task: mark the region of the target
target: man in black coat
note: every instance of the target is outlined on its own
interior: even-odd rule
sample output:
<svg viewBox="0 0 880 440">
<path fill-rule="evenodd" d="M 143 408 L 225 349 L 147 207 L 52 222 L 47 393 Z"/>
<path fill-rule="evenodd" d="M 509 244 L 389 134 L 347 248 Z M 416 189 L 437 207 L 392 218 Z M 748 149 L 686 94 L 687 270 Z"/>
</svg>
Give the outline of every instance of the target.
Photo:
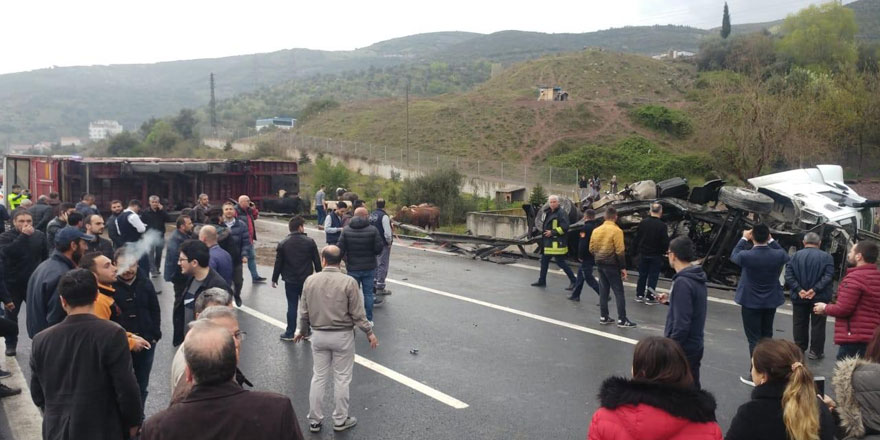
<svg viewBox="0 0 880 440">
<path fill-rule="evenodd" d="M 160 201 L 159 196 L 153 195 L 149 197 L 149 207 L 140 215 L 141 219 L 146 226 L 147 230 L 156 230 L 162 238 L 149 252 L 152 277 L 158 277 L 160 273 L 162 255 L 165 245 L 164 237 L 165 235 L 165 223 L 169 222 L 169 217 Z"/>
<path fill-rule="evenodd" d="M 87 241 L 93 238 L 75 227 L 69 226 L 58 231 L 55 238 L 55 249 L 48 259 L 39 264 L 28 281 L 26 298 L 27 308 L 27 329 L 29 337 L 33 338 L 39 332 L 62 321 L 66 315 L 58 298 L 58 284 L 61 277 L 68 272 L 76 267 L 85 251 Z"/>
<path fill-rule="evenodd" d="M 36 229 L 45 232 L 47 224 L 53 218 L 54 208 L 49 202 L 47 195 L 41 195 L 37 200 L 36 204 L 32 206 L 29 210 L 33 217 L 33 223 Z"/>
<path fill-rule="evenodd" d="M 593 269 L 595 265 L 595 260 L 593 256 L 589 251 L 589 245 L 593 230 L 601 224 L 601 220 L 596 222 L 595 215 L 595 211 L 587 208 L 584 212 L 584 225 L 579 235 L 578 254 L 578 258 L 581 263 L 572 293 L 568 298 L 573 301 L 580 301 L 580 297 L 585 281 L 598 295 L 600 288 L 598 282 L 593 275 Z"/>
<path fill-rule="evenodd" d="M 172 315 L 172 320 L 174 332 L 172 342 L 174 346 L 180 345 L 184 340 L 187 324 L 195 319 L 194 303 L 197 298 L 204 290 L 215 287 L 222 288 L 233 295 L 232 290 L 218 273 L 210 268 L 210 253 L 208 247 L 199 240 L 188 240 L 181 244 L 178 261 L 182 272 L 188 279 L 184 289 L 184 293 L 180 298 L 175 300 Z"/>
<path fill-rule="evenodd" d="M 551 194 L 548 198 L 548 206 L 544 210 L 544 218 L 540 233 L 542 234 L 541 249 L 542 254 L 538 281 L 530 285 L 536 287 L 545 287 L 550 260 L 555 259 L 556 263 L 569 279 L 570 283 L 567 290 L 573 290 L 576 283 L 576 278 L 565 259 L 568 252 L 568 231 L 570 224 L 568 216 L 560 206 L 558 196 Z"/>
<path fill-rule="evenodd" d="M 835 268 L 833 256 L 819 249 L 821 242 L 821 238 L 818 234 L 812 232 L 805 234 L 803 241 L 804 248 L 795 253 L 786 266 L 785 273 L 786 283 L 789 287 L 793 313 L 793 340 L 810 359 L 820 359 L 824 357 L 825 334 L 827 316 L 813 314 L 813 308 L 816 302 L 829 303 L 832 298 L 832 284 Z"/>
<path fill-rule="evenodd" d="M 48 250 L 45 235 L 34 228 L 32 215 L 28 211 L 19 209 L 13 212 L 13 229 L 0 234 L 0 252 L 2 256 L 5 290 L 9 293 L 8 298 L 3 298 L 4 316 L 17 324 L 21 306 L 26 297 L 28 281 L 35 270 L 48 256 Z M 6 356 L 15 356 L 17 345 L 17 334 L 6 337 Z"/>
<path fill-rule="evenodd" d="M 290 235 L 279 243 L 276 250 L 276 257 L 272 279 L 272 288 L 277 287 L 279 276 L 284 280 L 288 307 L 287 318 L 288 326 L 285 332 L 280 336 L 281 340 L 293 341 L 297 323 L 297 309 L 304 283 L 307 277 L 313 273 L 322 271 L 321 261 L 315 241 L 307 236 L 304 232 L 304 218 L 298 215 L 292 218 L 289 223 Z"/>
<path fill-rule="evenodd" d="M 650 215 L 641 221 L 638 227 L 635 242 L 636 249 L 640 257 L 638 268 L 639 276 L 636 289 L 636 301 L 649 305 L 658 304 L 654 294 L 663 264 L 663 256 L 669 245 L 669 238 L 666 224 L 661 220 L 663 209 L 661 203 L 655 202 L 650 205 Z"/>
<path fill-rule="evenodd" d="M 86 217 L 83 221 L 85 226 L 85 230 L 87 234 L 91 235 L 95 238 L 87 242 L 87 252 L 98 252 L 107 257 L 108 259 L 113 260 L 114 256 L 114 249 L 111 241 L 100 236 L 102 235 L 105 229 L 105 222 L 103 218 L 100 214 L 93 214 Z"/>
<path fill-rule="evenodd" d="M 61 323 L 34 336 L 30 366 L 32 373 L 30 384 L 32 400 L 43 412 L 43 439 L 63 439 L 118 440 L 136 434 L 141 419 L 142 407 L 137 384 L 133 371 L 125 330 L 114 322 L 100 319 L 93 314 L 98 288 L 95 276 L 87 269 L 76 269 L 63 276 L 59 283 L 60 301 L 67 315 Z"/>
<path fill-rule="evenodd" d="M 227 328 L 206 320 L 198 320 L 188 334 L 183 348 L 186 365 L 184 376 L 186 381 L 195 385 L 182 401 L 155 415 L 145 422 L 141 439 L 146 440 L 173 439 L 200 440 L 205 439 L 302 440 L 303 436 L 291 402 L 286 396 L 274 393 L 245 391 L 233 381 L 236 371 L 237 356 L 234 337 Z"/>
<path fill-rule="evenodd" d="M 669 263 L 676 271 L 669 293 L 658 294 L 658 300 L 670 306 L 665 326 L 664 336 L 677 341 L 683 349 L 689 363 L 695 386 L 700 389 L 700 369 L 704 346 L 704 331 L 707 312 L 707 277 L 701 266 L 691 264 L 696 260 L 695 249 L 692 241 L 687 237 L 678 237 L 669 244 L 668 257 Z"/>
<path fill-rule="evenodd" d="M 384 242 L 377 229 L 368 222 L 369 213 L 365 207 L 359 207 L 354 211 L 354 216 L 348 226 L 344 227 L 337 244 L 341 251 L 346 263 L 347 274 L 356 279 L 362 288 L 367 319 L 372 322 L 373 318 L 374 295 L 373 288 L 375 273 L 377 266 L 377 256 L 381 253 L 384 246 Z M 383 304 L 381 299 L 374 304 Z"/>
</svg>

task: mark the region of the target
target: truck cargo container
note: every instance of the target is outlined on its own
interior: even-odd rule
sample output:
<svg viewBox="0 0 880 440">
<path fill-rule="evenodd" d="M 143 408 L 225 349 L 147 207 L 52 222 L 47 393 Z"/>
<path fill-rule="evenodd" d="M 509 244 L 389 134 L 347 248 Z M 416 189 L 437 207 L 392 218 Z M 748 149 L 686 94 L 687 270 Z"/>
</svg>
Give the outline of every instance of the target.
<svg viewBox="0 0 880 440">
<path fill-rule="evenodd" d="M 149 195 L 158 195 L 167 209 L 177 210 L 194 205 L 199 194 L 206 193 L 214 204 L 246 194 L 261 208 L 267 202 L 278 199 L 281 190 L 287 193 L 299 193 L 298 164 L 293 161 L 141 158 L 16 155 L 9 155 L 4 158 L 3 180 L 8 188 L 16 183 L 29 190 L 32 198 L 54 191 L 59 193 L 61 200 L 75 202 L 85 193 L 95 194 L 97 208 L 105 212 L 109 210 L 110 201 L 117 199 L 126 202 L 131 199 L 139 199 L 146 204 Z"/>
</svg>

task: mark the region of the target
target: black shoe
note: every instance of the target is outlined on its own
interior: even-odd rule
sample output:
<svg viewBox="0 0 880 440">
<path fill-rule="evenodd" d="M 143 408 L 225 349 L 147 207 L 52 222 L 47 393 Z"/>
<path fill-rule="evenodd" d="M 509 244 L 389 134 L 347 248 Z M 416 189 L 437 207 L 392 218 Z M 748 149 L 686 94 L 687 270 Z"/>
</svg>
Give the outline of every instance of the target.
<svg viewBox="0 0 880 440">
<path fill-rule="evenodd" d="M 252 279 L 252 283 L 257 283 L 257 284 L 261 283 L 265 283 L 267 279 L 264 277 L 256 277 Z"/>
<path fill-rule="evenodd" d="M 617 322 L 617 326 L 621 328 L 634 328 L 638 325 L 637 324 L 632 322 L 628 319 L 624 319 L 622 320 L 618 320 Z"/>
<path fill-rule="evenodd" d="M 655 305 L 660 303 L 653 297 L 646 297 L 643 302 L 647 305 Z"/>
<path fill-rule="evenodd" d="M 636 296 L 635 299 L 636 302 L 643 303 L 645 302 L 645 297 L 643 296 Z"/>
<path fill-rule="evenodd" d="M 544 282 L 538 281 L 533 283 L 532 282 L 531 286 L 538 287 L 546 287 L 546 283 Z"/>
<path fill-rule="evenodd" d="M 293 341 L 294 337 L 294 336 L 293 332 L 284 332 L 284 333 L 280 335 L 280 340 L 285 341 Z"/>
<path fill-rule="evenodd" d="M 309 426 L 309 431 L 313 433 L 317 433 L 321 431 L 322 427 L 322 423 L 310 423 Z"/>
<path fill-rule="evenodd" d="M 807 357 L 812 360 L 819 360 L 825 358 L 824 353 L 816 353 L 811 350 L 807 352 Z"/>
<path fill-rule="evenodd" d="M 235 296 L 234 299 L 234 301 L 237 307 L 241 307 L 242 305 L 242 300 L 240 296 Z"/>
<path fill-rule="evenodd" d="M 602 325 L 606 325 L 614 323 L 614 319 L 613 321 L 610 317 L 600 317 L 599 323 Z"/>
<path fill-rule="evenodd" d="M 578 296 L 570 296 L 566 298 L 571 301 L 580 302 L 580 297 Z"/>
<path fill-rule="evenodd" d="M 0 379 L 7 378 L 13 375 L 12 374 L 10 371 L 0 370 Z"/>
<path fill-rule="evenodd" d="M 7 346 L 5 351 L 5 355 L 8 356 L 16 356 L 16 347 L 14 346 Z"/>
<path fill-rule="evenodd" d="M 21 393 L 21 389 L 15 388 L 11 388 L 5 385 L 1 384 L 0 385 L 0 398 L 8 397 L 20 394 Z"/>
<path fill-rule="evenodd" d="M 571 283 L 568 287 L 565 288 L 566 291 L 573 291 L 575 287 L 575 283 Z"/>
<path fill-rule="evenodd" d="M 379 297 L 374 297 L 374 301 L 373 306 L 375 307 L 379 307 L 383 305 L 384 305 L 385 301 L 383 298 Z"/>
</svg>

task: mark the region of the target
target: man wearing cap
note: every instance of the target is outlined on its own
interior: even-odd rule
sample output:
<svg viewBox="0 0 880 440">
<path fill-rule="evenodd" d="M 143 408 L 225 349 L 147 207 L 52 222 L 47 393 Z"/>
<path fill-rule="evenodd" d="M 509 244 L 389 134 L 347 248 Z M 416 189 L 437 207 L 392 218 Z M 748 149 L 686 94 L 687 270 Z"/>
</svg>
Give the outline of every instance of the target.
<svg viewBox="0 0 880 440">
<path fill-rule="evenodd" d="M 27 328 L 29 337 L 33 339 L 36 334 L 45 329 L 62 321 L 66 315 L 58 296 L 57 286 L 60 279 L 64 274 L 76 267 L 87 246 L 87 242 L 93 240 L 93 236 L 83 233 L 77 228 L 69 226 L 58 231 L 55 237 L 55 249 L 49 258 L 38 266 L 29 280 L 27 287 L 26 301 L 27 305 Z"/>
</svg>

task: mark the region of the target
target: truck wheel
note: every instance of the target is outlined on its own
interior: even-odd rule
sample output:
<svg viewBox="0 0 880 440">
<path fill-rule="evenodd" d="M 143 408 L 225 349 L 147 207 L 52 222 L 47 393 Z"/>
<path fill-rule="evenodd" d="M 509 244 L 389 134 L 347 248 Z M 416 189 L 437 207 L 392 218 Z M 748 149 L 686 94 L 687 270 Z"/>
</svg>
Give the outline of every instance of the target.
<svg viewBox="0 0 880 440">
<path fill-rule="evenodd" d="M 766 195 L 751 189 L 739 187 L 725 186 L 720 189 L 718 200 L 730 208 L 738 209 L 759 214 L 767 214 L 771 212 L 774 204 L 773 199 Z"/>
</svg>

